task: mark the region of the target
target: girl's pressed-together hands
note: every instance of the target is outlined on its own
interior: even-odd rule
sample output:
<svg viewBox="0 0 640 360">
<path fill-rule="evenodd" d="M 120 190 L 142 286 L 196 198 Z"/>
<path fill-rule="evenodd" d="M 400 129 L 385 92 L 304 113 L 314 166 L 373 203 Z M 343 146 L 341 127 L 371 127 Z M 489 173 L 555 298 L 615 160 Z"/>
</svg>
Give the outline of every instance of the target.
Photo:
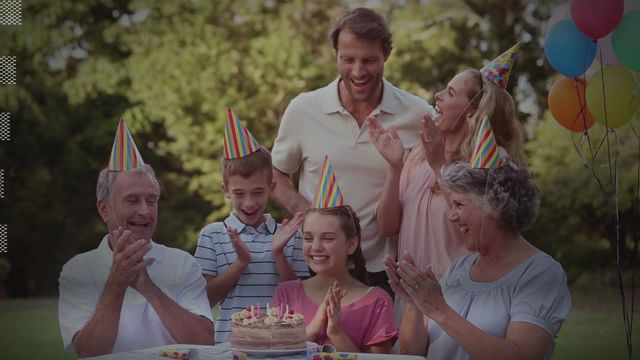
<svg viewBox="0 0 640 360">
<path fill-rule="evenodd" d="M 340 322 L 340 311 L 342 298 L 346 295 L 347 291 L 341 289 L 337 282 L 334 282 L 327 290 L 327 292 L 314 317 L 307 326 L 306 331 L 307 339 L 310 341 L 314 341 L 321 332 L 326 329 L 327 336 L 331 337 L 342 334 L 342 328 Z"/>
<path fill-rule="evenodd" d="M 338 336 L 342 336 L 344 333 L 340 322 L 341 316 L 341 304 L 342 298 L 346 295 L 347 291 L 341 289 L 337 282 L 334 282 L 330 288 L 328 294 L 328 303 L 326 308 L 327 328 L 327 335 L 332 339 Z"/>
</svg>

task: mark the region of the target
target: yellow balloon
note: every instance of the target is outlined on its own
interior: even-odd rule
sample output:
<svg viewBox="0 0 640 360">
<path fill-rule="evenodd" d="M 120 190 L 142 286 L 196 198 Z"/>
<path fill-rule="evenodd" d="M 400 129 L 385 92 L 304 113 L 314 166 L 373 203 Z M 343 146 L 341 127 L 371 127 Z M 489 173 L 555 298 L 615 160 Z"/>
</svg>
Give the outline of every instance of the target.
<svg viewBox="0 0 640 360">
<path fill-rule="evenodd" d="M 629 122 L 640 105 L 640 88 L 636 88 L 638 84 L 632 73 L 622 66 L 616 66 L 614 67 L 606 67 L 594 74 L 587 85 L 586 94 L 586 99 L 589 110 L 598 122 L 610 128 L 617 128 Z M 604 93 L 603 90 L 603 79 L 604 81 Z"/>
</svg>

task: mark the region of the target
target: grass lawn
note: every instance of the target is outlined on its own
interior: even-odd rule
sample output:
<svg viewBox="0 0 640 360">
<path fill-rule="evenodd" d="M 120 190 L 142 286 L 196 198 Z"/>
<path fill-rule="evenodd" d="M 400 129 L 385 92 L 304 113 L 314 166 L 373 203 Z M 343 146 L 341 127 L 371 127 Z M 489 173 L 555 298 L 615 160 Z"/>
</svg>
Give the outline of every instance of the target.
<svg viewBox="0 0 640 360">
<path fill-rule="evenodd" d="M 598 279 L 592 279 L 579 285 L 575 285 L 571 288 L 572 302 L 572 311 L 562 327 L 554 353 L 554 359 L 566 360 L 581 359 L 628 359 L 620 297 L 617 288 L 610 286 L 603 286 Z M 640 303 L 637 299 L 640 295 L 637 287 L 636 292 L 636 305 L 634 309 L 633 334 L 633 359 L 640 359 Z M 626 288 L 628 297 L 630 289 Z M 629 300 L 626 306 L 630 306 Z"/>
<path fill-rule="evenodd" d="M 554 354 L 554 359 L 564 360 L 583 359 L 628 359 L 622 316 L 622 311 L 614 313 L 600 313 L 592 314 L 578 313 L 570 315 L 560 332 L 558 342 Z M 640 318 L 636 312 L 633 335 L 634 339 L 633 350 L 633 359 L 640 359 L 640 330 L 637 325 Z"/>
<path fill-rule="evenodd" d="M 36 359 L 75 359 L 74 355 L 64 351 L 58 326 L 57 303 L 57 298 L 32 298 L 28 299 L 20 299 L 0 300 L 0 347 L 2 354 L 0 358 L 7 360 Z"/>
<path fill-rule="evenodd" d="M 584 294 L 574 291 L 574 309 L 562 328 L 554 355 L 554 359 L 566 360 L 581 359 L 626 359 L 626 349 L 621 312 L 618 297 L 609 295 L 603 300 L 601 296 L 586 298 Z M 4 360 L 47 359 L 53 360 L 62 359 L 75 359 L 72 354 L 64 352 L 57 322 L 57 298 L 34 298 L 32 299 L 18 299 L 0 300 L 0 358 Z M 638 329 L 640 318 L 636 310 L 634 338 L 634 359 L 640 359 L 640 329 Z"/>
</svg>

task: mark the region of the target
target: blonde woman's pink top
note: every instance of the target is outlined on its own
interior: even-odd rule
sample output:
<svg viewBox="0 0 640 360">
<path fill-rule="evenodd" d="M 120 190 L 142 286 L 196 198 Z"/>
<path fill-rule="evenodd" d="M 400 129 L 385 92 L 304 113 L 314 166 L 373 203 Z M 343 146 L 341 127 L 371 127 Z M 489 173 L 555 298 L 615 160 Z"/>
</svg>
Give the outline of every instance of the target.
<svg viewBox="0 0 640 360">
<path fill-rule="evenodd" d="M 429 264 L 438 278 L 444 274 L 454 259 L 462 255 L 469 253 L 463 245 L 459 232 L 455 225 L 449 221 L 449 206 L 442 190 L 435 189 L 436 177 L 429 163 L 425 160 L 415 165 L 406 162 L 401 174 L 399 191 L 402 210 L 402 218 L 399 233 L 399 248 L 398 257 L 402 259 L 402 254 L 407 251 L 412 255 L 420 269 L 425 270 Z M 412 151 L 423 151 L 418 147 Z"/>
</svg>

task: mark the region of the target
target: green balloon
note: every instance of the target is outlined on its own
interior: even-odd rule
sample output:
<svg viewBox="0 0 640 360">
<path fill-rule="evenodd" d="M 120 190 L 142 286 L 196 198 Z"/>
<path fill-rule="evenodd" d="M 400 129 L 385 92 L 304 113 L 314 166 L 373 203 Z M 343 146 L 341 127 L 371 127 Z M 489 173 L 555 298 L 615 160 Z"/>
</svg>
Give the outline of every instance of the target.
<svg viewBox="0 0 640 360">
<path fill-rule="evenodd" d="M 614 67 L 606 67 L 594 74 L 587 85 L 586 92 L 586 100 L 588 108 L 591 113 L 599 123 L 610 128 L 616 128 L 628 123 L 640 105 L 640 91 L 636 90 L 637 82 L 632 73 L 622 66 L 616 66 Z M 604 93 L 603 90 L 603 77 L 604 79 Z M 606 114 L 605 111 L 605 102 L 606 104 Z"/>
<path fill-rule="evenodd" d="M 635 71 L 640 71 L 640 46 L 638 41 L 638 37 L 640 33 L 640 10 L 636 10 L 626 14 L 622 19 L 614 31 L 612 37 L 612 43 L 615 53 L 622 64 Z"/>
</svg>

